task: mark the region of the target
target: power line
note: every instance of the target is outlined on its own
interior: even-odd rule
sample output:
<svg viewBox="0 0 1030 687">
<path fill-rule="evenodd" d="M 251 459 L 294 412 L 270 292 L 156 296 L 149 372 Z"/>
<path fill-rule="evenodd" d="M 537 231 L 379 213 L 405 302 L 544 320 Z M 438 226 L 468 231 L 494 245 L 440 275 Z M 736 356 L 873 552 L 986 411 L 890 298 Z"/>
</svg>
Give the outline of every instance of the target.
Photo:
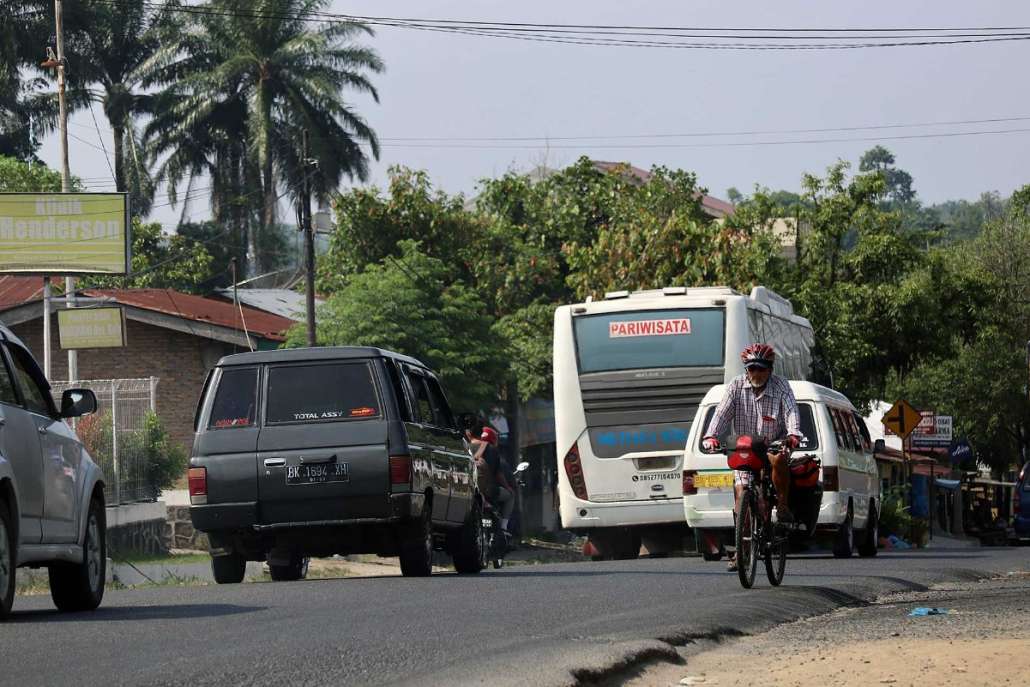
<svg viewBox="0 0 1030 687">
<path fill-rule="evenodd" d="M 926 29 L 893 27 L 864 29 L 816 28 L 787 29 L 771 28 L 683 27 L 553 24 L 403 18 L 351 15 L 312 11 L 295 13 L 262 12 L 207 5 L 164 6 L 150 0 L 144 0 L 149 8 L 206 16 L 359 24 L 426 31 L 564 44 L 626 47 L 733 50 L 832 50 L 889 47 L 948 45 L 1030 40 L 1030 27 L 970 27 Z M 701 39 L 708 42 L 697 43 L 634 40 L 651 35 L 653 31 L 666 31 L 665 37 Z M 797 40 L 794 44 L 769 43 L 768 40 Z M 717 42 L 740 39 L 760 42 L 726 43 Z M 812 43 L 813 40 L 852 41 L 835 43 Z M 107 4 L 117 4 L 116 0 L 106 0 Z"/>
</svg>

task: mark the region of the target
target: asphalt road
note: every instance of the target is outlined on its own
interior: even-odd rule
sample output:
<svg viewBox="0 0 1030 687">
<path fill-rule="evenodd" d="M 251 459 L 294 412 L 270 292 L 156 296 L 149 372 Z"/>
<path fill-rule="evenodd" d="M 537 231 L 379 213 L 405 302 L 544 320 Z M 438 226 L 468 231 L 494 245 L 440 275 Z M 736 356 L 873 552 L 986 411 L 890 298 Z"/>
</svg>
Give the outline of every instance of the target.
<svg viewBox="0 0 1030 687">
<path fill-rule="evenodd" d="M 884 552 L 877 558 L 839 561 L 825 555 L 790 558 L 783 588 L 771 589 L 761 575 L 755 589 L 745 592 L 723 564 L 684 558 L 511 567 L 469 578 L 446 573 L 426 579 L 358 578 L 109 592 L 98 612 L 76 615 L 57 614 L 47 597 L 19 597 L 12 620 L 0 626 L 0 672 L 4 684 L 19 685 L 303 685 L 416 683 L 420 684 L 561 685 L 599 674 L 626 661 L 669 650 L 655 638 L 680 643 L 693 638 L 736 632 L 753 633 L 799 617 L 826 612 L 844 604 L 943 581 L 972 579 L 985 573 L 1030 570 L 1030 549 L 1004 548 Z"/>
</svg>

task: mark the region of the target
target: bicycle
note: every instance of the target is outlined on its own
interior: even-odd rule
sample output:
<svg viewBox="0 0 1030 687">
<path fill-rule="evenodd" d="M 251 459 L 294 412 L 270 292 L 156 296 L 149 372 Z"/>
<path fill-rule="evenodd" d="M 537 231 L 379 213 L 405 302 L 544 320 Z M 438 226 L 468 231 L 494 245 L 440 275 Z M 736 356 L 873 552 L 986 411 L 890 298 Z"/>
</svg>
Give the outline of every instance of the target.
<svg viewBox="0 0 1030 687">
<path fill-rule="evenodd" d="M 747 589 L 752 588 L 757 571 L 758 557 L 763 558 L 768 580 L 774 586 L 779 586 L 784 577 L 790 525 L 772 521 L 772 508 L 776 503 L 776 494 L 771 477 L 771 466 L 767 456 L 762 453 L 750 436 L 738 437 L 736 446 L 728 455 L 727 462 L 730 468 L 751 473 L 752 477 L 744 488 L 735 520 L 734 543 L 736 548 L 737 570 L 741 585 Z M 789 450 L 783 441 L 771 442 L 766 452 L 778 454 Z"/>
</svg>

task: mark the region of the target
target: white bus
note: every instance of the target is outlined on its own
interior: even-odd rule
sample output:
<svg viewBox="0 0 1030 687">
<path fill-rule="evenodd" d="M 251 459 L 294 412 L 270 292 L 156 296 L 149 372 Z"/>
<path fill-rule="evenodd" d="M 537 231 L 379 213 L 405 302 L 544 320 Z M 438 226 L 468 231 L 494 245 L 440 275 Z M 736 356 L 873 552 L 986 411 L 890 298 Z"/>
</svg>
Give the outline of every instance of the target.
<svg viewBox="0 0 1030 687">
<path fill-rule="evenodd" d="M 603 300 L 560 306 L 555 313 L 553 355 L 554 402 L 561 520 L 563 527 L 588 536 L 595 558 L 636 558 L 642 541 L 652 553 L 672 548 L 687 532 L 682 501 L 682 461 L 688 433 L 699 404 L 712 386 L 725 383 L 744 371 L 738 354 L 747 344 L 760 341 L 773 345 L 777 353 L 775 372 L 795 381 L 809 379 L 813 333 L 809 321 L 795 314 L 789 301 L 760 286 L 745 296 L 727 287 L 671 287 L 657 290 L 608 292 Z"/>
</svg>

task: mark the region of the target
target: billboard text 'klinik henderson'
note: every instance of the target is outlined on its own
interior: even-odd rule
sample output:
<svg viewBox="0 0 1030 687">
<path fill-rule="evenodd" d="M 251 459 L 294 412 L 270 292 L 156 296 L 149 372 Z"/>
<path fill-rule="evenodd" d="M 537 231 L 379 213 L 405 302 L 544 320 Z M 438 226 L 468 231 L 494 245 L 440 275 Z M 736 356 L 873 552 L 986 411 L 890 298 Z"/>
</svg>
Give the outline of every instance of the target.
<svg viewBox="0 0 1030 687">
<path fill-rule="evenodd" d="M 5 193 L 0 195 L 0 272 L 31 274 L 126 274 L 129 266 L 129 219 L 127 193 Z"/>
</svg>

